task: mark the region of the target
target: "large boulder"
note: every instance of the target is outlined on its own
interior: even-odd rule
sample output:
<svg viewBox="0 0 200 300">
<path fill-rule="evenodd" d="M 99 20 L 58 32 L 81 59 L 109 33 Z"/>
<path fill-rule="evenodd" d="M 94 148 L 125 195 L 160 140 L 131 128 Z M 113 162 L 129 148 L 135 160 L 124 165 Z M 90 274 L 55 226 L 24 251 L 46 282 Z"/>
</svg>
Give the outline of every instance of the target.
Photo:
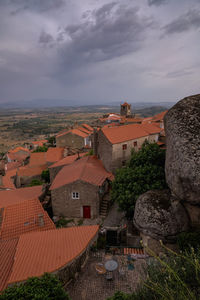
<svg viewBox="0 0 200 300">
<path fill-rule="evenodd" d="M 157 240 L 161 240 L 164 242 L 175 242 L 177 234 L 184 231 L 188 230 L 189 226 L 189 221 L 188 216 L 185 209 L 182 205 L 179 200 L 175 199 L 171 194 L 169 190 L 164 190 L 160 191 L 156 190 L 154 191 L 149 191 L 143 194 L 138 198 L 136 202 L 133 221 L 135 226 L 139 231 L 145 235 Z"/>
<path fill-rule="evenodd" d="M 166 153 L 166 165 L 165 169 L 167 182 L 170 189 L 175 196 L 180 199 L 194 205 L 200 205 L 200 94 L 184 98 L 171 108 L 165 116 L 164 122 L 165 126 L 167 150 Z"/>
</svg>

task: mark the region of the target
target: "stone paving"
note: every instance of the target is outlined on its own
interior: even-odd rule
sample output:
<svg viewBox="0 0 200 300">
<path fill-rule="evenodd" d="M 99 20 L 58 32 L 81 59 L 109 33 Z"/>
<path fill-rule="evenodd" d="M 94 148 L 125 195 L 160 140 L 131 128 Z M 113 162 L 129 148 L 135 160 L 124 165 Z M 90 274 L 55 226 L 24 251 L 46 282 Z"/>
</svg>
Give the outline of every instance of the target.
<svg viewBox="0 0 200 300">
<path fill-rule="evenodd" d="M 133 271 L 128 269 L 129 262 L 127 256 L 120 255 L 112 256 L 118 263 L 118 269 L 113 272 L 113 280 L 107 280 L 105 275 L 96 273 L 95 265 L 98 263 L 105 263 L 106 259 L 105 254 L 101 255 L 98 254 L 90 256 L 85 266 L 79 274 L 76 280 L 68 285 L 66 289 L 72 300 L 105 300 L 109 297 L 114 295 L 115 292 L 119 290 L 128 293 L 132 293 L 137 287 L 139 283 L 145 276 L 144 268 L 146 264 L 145 259 L 139 259 L 133 262 L 134 267 Z"/>
</svg>

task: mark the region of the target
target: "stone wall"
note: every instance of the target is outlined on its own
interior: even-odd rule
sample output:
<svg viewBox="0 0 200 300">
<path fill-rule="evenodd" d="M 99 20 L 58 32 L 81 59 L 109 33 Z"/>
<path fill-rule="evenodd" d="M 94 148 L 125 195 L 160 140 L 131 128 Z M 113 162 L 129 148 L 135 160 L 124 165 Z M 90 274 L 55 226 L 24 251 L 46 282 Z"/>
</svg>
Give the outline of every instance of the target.
<svg viewBox="0 0 200 300">
<path fill-rule="evenodd" d="M 112 168 L 111 169 L 112 159 L 112 145 L 105 136 L 101 130 L 98 133 L 98 137 L 96 143 L 97 141 L 97 155 L 98 157 L 102 162 L 106 170 L 110 172 Z"/>
<path fill-rule="evenodd" d="M 99 191 L 99 187 L 91 184 L 80 181 L 76 181 L 76 182 L 63 186 L 57 189 L 51 191 L 52 201 L 52 207 L 54 216 L 60 216 L 70 218 L 83 218 L 83 206 L 91 206 L 91 218 L 96 218 L 99 214 L 100 203 L 100 199 L 98 191 Z M 79 192 L 79 199 L 72 199 L 72 192 Z"/>
<path fill-rule="evenodd" d="M 61 165 L 63 166 L 58 166 L 54 168 L 49 168 L 50 176 L 50 183 L 52 183 L 56 176 L 59 172 L 65 165 Z"/>
<path fill-rule="evenodd" d="M 71 279 L 75 279 L 78 272 L 80 272 L 82 268 L 85 264 L 87 260 L 89 255 L 90 247 L 97 239 L 98 233 L 92 240 L 85 250 L 77 257 L 71 262 L 65 266 L 61 269 L 56 272 L 56 273 L 63 284 L 67 284 Z"/>
<path fill-rule="evenodd" d="M 56 146 L 59 147 L 69 147 L 81 149 L 84 147 L 84 138 L 80 136 L 73 134 L 70 132 L 64 135 L 56 137 Z"/>
</svg>

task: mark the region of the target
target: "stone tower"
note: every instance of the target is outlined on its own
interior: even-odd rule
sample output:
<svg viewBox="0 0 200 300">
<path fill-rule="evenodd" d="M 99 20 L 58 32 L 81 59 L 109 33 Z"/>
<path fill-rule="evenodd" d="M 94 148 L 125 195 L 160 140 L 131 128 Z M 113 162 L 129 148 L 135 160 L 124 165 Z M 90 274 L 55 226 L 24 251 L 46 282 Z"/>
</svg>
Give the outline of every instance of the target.
<svg viewBox="0 0 200 300">
<path fill-rule="evenodd" d="M 126 102 L 123 103 L 125 104 L 121 104 L 120 115 L 123 116 L 130 116 L 131 114 L 131 104 L 129 104 Z"/>
</svg>

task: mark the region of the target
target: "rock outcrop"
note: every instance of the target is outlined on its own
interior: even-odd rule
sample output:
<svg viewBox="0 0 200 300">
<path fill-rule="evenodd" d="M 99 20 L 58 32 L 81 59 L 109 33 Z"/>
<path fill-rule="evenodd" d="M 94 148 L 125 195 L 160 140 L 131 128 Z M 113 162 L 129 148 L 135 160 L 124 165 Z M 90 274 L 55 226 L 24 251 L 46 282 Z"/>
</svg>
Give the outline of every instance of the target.
<svg viewBox="0 0 200 300">
<path fill-rule="evenodd" d="M 179 201 L 172 196 L 169 190 L 164 190 L 162 191 L 156 190 L 152 191 L 148 191 L 139 197 L 136 203 L 133 222 L 136 227 L 139 231 L 145 235 L 153 238 L 157 240 L 161 240 L 165 242 L 175 242 L 177 234 L 188 229 L 189 227 L 189 221 L 188 216 L 185 209 Z"/>
<path fill-rule="evenodd" d="M 200 94 L 188 97 L 187 97 L 180 101 L 170 109 L 166 115 L 164 120 L 166 136 L 167 151 L 166 152 L 166 165 L 165 170 L 166 176 L 166 180 L 171 191 L 176 197 L 185 202 L 192 204 L 200 204 Z"/>
</svg>

